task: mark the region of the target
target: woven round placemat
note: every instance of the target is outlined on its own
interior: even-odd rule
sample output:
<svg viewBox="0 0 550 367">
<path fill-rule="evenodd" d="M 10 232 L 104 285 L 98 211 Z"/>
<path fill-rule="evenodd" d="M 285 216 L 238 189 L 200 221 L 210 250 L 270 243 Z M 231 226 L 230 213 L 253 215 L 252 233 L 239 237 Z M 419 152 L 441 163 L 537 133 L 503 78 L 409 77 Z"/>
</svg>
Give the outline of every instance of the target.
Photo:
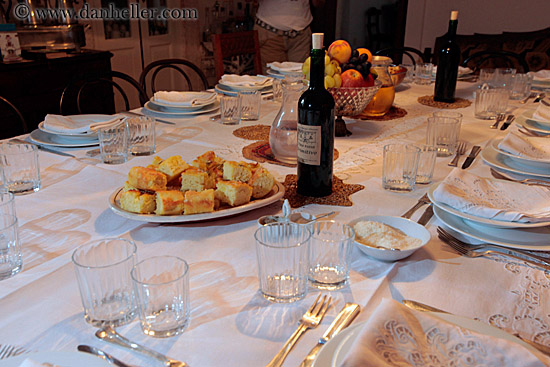
<svg viewBox="0 0 550 367">
<path fill-rule="evenodd" d="M 309 204 L 333 205 L 342 206 L 352 206 L 353 204 L 350 198 L 351 195 L 365 188 L 364 186 L 359 184 L 347 184 L 337 177 L 333 175 L 333 193 L 324 197 L 311 197 L 303 196 L 297 193 L 297 175 L 291 174 L 286 176 L 283 185 L 285 189 L 284 199 L 288 199 L 289 203 L 292 208 L 300 207 Z"/>
<path fill-rule="evenodd" d="M 401 118 L 407 115 L 407 111 L 404 109 L 394 106 L 392 106 L 389 111 L 385 114 L 381 116 L 368 116 L 364 114 L 363 113 L 354 117 L 355 118 L 363 120 L 386 121 L 392 120 L 396 119 Z"/>
<path fill-rule="evenodd" d="M 233 135 L 240 138 L 250 140 L 258 140 L 267 141 L 269 140 L 270 126 L 266 125 L 255 125 L 251 126 L 247 126 L 239 128 L 233 131 Z"/>
<path fill-rule="evenodd" d="M 289 167 L 296 167 L 296 164 L 291 164 L 282 162 L 276 159 L 272 152 L 268 141 L 257 141 L 247 146 L 243 147 L 242 153 L 244 157 L 248 159 L 253 160 L 259 163 L 265 163 L 265 162 L 279 165 Z M 334 160 L 338 159 L 340 153 L 335 148 L 334 153 Z"/>
<path fill-rule="evenodd" d="M 432 94 L 428 96 L 423 96 L 418 98 L 418 102 L 421 104 L 432 107 L 443 109 L 453 109 L 464 108 L 469 106 L 473 103 L 471 101 L 461 98 L 455 98 L 455 102 L 451 103 L 441 102 L 434 101 L 434 97 Z"/>
</svg>

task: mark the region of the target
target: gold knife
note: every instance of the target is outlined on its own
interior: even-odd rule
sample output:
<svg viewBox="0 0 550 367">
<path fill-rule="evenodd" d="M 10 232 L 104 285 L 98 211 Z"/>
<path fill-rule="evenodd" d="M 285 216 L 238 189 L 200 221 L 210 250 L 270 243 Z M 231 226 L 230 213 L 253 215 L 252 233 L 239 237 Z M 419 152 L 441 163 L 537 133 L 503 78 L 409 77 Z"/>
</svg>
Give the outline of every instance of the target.
<svg viewBox="0 0 550 367">
<path fill-rule="evenodd" d="M 416 301 L 410 300 L 403 300 L 402 303 L 406 306 L 414 310 L 426 312 L 431 312 L 451 314 L 451 313 Z M 516 334 L 511 334 L 519 339 L 530 345 L 546 355 L 550 355 L 550 347 L 546 346 L 530 340 L 522 338 L 522 337 Z"/>
<path fill-rule="evenodd" d="M 346 303 L 343 308 L 336 317 L 320 339 L 316 346 L 311 350 L 307 356 L 300 365 L 300 367 L 310 367 L 324 344 L 341 331 L 351 324 L 351 323 L 356 317 L 360 311 L 360 306 L 356 304 L 350 303 Z"/>
</svg>

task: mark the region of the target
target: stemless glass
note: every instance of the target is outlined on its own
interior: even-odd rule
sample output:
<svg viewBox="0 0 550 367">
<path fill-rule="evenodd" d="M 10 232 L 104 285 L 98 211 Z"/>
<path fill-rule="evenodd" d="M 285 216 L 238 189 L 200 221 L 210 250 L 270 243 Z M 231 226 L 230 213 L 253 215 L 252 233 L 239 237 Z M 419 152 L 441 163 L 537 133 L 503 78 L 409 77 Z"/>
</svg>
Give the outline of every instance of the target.
<svg viewBox="0 0 550 367">
<path fill-rule="evenodd" d="M 18 224 L 16 216 L 11 214 L 2 213 L 0 216 L 0 280 L 9 278 L 21 271 L 23 263 L 22 262 L 21 245 L 19 239 L 18 228 Z"/>
<path fill-rule="evenodd" d="M 106 126 L 102 128 L 98 129 L 98 137 L 100 145 L 101 158 L 105 164 L 120 164 L 126 162 L 128 158 L 128 142 L 129 138 L 128 129 L 126 122 Z"/>
<path fill-rule="evenodd" d="M 156 148 L 155 120 L 153 118 L 146 116 L 130 117 L 126 118 L 128 126 L 129 138 L 129 151 L 132 155 L 139 156 L 155 154 Z"/>
<path fill-rule="evenodd" d="M 238 95 L 227 95 L 223 94 L 221 98 L 221 109 L 220 107 L 221 115 L 221 123 L 225 125 L 236 125 L 240 123 L 241 117 L 241 106 L 242 98 Z"/>
<path fill-rule="evenodd" d="M 426 145 L 435 146 L 438 151 L 437 156 L 444 157 L 453 155 L 455 153 L 456 147 L 459 138 L 461 122 L 457 118 L 444 117 L 428 117 L 428 123 L 426 139 Z"/>
<path fill-rule="evenodd" d="M 0 165 L 3 171 L 3 185 L 11 192 L 15 194 L 25 194 L 37 191 L 41 188 L 41 181 L 37 146 L 33 144 L 15 144 L 10 142 L 0 143 Z"/>
<path fill-rule="evenodd" d="M 383 147 L 383 165 L 382 184 L 384 189 L 395 191 L 404 192 L 413 191 L 415 184 L 420 149 L 412 144 L 390 144 Z"/>
</svg>

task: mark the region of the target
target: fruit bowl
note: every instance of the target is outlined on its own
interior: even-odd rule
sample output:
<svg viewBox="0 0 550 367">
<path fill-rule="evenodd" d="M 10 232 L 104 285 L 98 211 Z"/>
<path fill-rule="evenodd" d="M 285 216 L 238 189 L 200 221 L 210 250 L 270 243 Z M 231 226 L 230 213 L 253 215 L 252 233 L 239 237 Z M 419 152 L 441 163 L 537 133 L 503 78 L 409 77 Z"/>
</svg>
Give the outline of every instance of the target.
<svg viewBox="0 0 550 367">
<path fill-rule="evenodd" d="M 388 69 L 389 69 L 389 73 L 391 77 L 394 87 L 395 87 L 401 84 L 407 74 L 407 68 L 400 66 L 391 65 Z"/>
<path fill-rule="evenodd" d="M 335 114 L 337 117 L 335 131 L 335 136 L 339 137 L 351 135 L 351 132 L 347 129 L 342 116 L 354 116 L 361 113 L 372 99 L 380 87 L 381 83 L 377 80 L 375 80 L 375 85 L 368 87 L 351 87 L 331 88 L 327 90 L 333 95 L 335 103 Z"/>
</svg>

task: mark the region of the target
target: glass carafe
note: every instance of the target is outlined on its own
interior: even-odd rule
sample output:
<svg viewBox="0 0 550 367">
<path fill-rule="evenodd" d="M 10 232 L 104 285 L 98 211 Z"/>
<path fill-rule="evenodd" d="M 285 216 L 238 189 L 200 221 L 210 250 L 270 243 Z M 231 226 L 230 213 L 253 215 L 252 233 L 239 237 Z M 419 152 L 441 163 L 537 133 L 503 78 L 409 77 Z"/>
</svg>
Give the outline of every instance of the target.
<svg viewBox="0 0 550 367">
<path fill-rule="evenodd" d="M 378 76 L 377 79 L 382 83 L 380 88 L 369 104 L 367 106 L 363 112 L 364 115 L 371 116 L 382 116 L 389 111 L 393 103 L 395 95 L 395 90 L 388 68 L 392 62 L 390 58 L 382 56 L 374 56 L 373 58 L 371 70 L 375 72 Z"/>
<path fill-rule="evenodd" d="M 269 142 L 273 155 L 280 161 L 284 163 L 293 164 L 297 164 L 297 124 L 298 118 L 297 114 L 298 106 L 298 99 L 307 87 L 302 80 L 287 77 L 282 83 L 283 95 L 283 101 L 280 109 L 271 127 L 270 132 Z"/>
</svg>

